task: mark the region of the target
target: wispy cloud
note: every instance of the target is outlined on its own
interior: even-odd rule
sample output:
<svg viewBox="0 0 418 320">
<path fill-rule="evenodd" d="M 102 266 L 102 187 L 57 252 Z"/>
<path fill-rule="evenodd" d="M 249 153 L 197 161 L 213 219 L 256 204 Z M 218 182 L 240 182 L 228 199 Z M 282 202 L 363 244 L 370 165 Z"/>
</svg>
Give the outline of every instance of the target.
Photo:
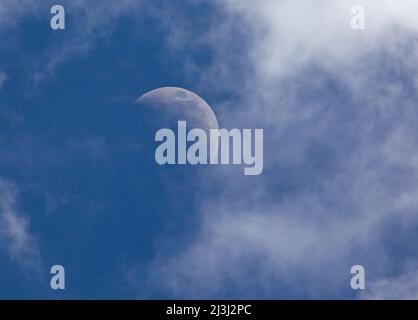
<svg viewBox="0 0 418 320">
<path fill-rule="evenodd" d="M 26 270 L 29 269 L 39 272 L 40 264 L 40 252 L 36 238 L 30 231 L 30 226 L 29 219 L 18 211 L 17 199 L 18 195 L 18 190 L 15 184 L 0 177 L 0 232 L 1 248 L 7 251 L 11 260 L 17 264 L 21 268 Z"/>
<path fill-rule="evenodd" d="M 148 1 L 142 1 L 138 2 L 133 0 L 113 1 L 106 0 L 99 3 L 90 3 L 83 1 L 63 1 L 62 3 L 65 7 L 67 14 L 74 17 L 73 23 L 65 30 L 66 36 L 62 42 L 59 41 L 53 46 L 44 49 L 44 53 L 36 67 L 32 80 L 35 86 L 50 78 L 60 66 L 71 60 L 87 55 L 90 51 L 94 49 L 97 41 L 101 39 L 106 39 L 111 35 L 117 22 L 124 17 L 128 18 L 139 12 L 144 8 Z"/>
<path fill-rule="evenodd" d="M 0 90 L 1 90 L 3 86 L 7 79 L 7 74 L 3 72 L 0 71 Z"/>
<path fill-rule="evenodd" d="M 2 30 L 7 32 L 8 28 L 12 28 L 17 26 L 23 18 L 33 15 L 37 14 L 42 7 L 44 5 L 42 1 L 37 1 L 23 0 L 18 2 L 11 0 L 2 0 L 0 3 L 0 26 Z"/>
<path fill-rule="evenodd" d="M 390 299 L 410 299 L 414 300 L 418 299 L 418 275 L 416 262 L 412 265 L 407 265 L 407 267 L 403 269 L 401 274 L 380 278 L 367 283 L 367 289 L 364 293 L 360 295 L 360 298 L 365 299 L 385 300 Z"/>
<path fill-rule="evenodd" d="M 107 38 L 112 32 L 116 22 L 123 17 L 130 17 L 139 13 L 152 2 L 147 0 L 143 1 L 130 0 L 114 1 L 109 0 L 93 3 L 80 0 L 72 1 L 64 0 L 59 3 L 64 6 L 67 16 L 72 16 L 71 20 L 67 20 L 67 27 L 65 31 L 59 31 L 63 36 L 61 42 L 57 36 L 52 45 L 44 48 L 37 57 L 37 62 L 30 61 L 29 65 L 33 67 L 30 71 L 31 75 L 29 79 L 34 86 L 43 83 L 52 77 L 58 68 L 67 62 L 89 53 L 95 46 L 97 40 Z M 49 25 L 48 20 L 51 16 L 50 11 L 51 6 L 57 3 L 50 1 L 23 1 L 17 2 L 13 0 L 2 0 L 0 4 L 0 39 L 12 29 L 20 27 L 23 20 L 31 17 L 37 19 L 42 18 L 47 26 Z M 15 46 L 18 39 L 14 39 Z"/>
</svg>

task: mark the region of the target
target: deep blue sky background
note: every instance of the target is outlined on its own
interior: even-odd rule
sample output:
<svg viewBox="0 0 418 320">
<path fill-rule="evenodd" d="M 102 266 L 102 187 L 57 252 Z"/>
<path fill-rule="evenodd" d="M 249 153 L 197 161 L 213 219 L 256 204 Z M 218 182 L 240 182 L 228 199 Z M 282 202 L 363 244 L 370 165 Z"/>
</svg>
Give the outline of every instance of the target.
<svg viewBox="0 0 418 320">
<path fill-rule="evenodd" d="M 157 20 L 143 15 L 141 23 L 129 17 L 117 18 L 105 39 L 98 39 L 91 50 L 80 55 L 76 54 L 59 66 L 44 80 L 34 83 L 29 74 L 43 68 L 44 51 L 63 47 L 80 30 L 76 27 L 85 16 L 78 16 L 67 10 L 67 29 L 63 31 L 52 31 L 49 26 L 49 3 L 40 6 L 44 17 L 27 17 L 20 26 L 4 36 L 11 45 L 0 47 L 1 67 L 9 76 L 0 96 L 2 108 L 18 113 L 20 121 L 14 122 L 1 118 L 2 148 L 1 175 L 13 180 L 20 186 L 19 209 L 31 216 L 31 227 L 39 238 L 42 254 L 41 277 L 19 270 L 12 261 L 3 256 L 0 271 L 0 296 L 4 298 L 38 298 L 42 297 L 91 298 L 118 298 L 136 296 L 126 288 L 124 264 L 133 262 L 140 264 L 152 259 L 161 242 L 169 241 L 160 235 L 170 231 L 169 239 L 183 241 L 194 222 L 193 213 L 193 185 L 185 187 L 180 184 L 172 194 L 167 193 L 155 170 L 157 165 L 151 160 L 154 150 L 138 148 L 144 140 L 154 137 L 141 135 L 141 114 L 133 103 L 138 96 L 154 88 L 171 85 L 193 89 L 193 83 L 185 79 L 177 60 L 172 60 L 164 45 L 164 29 Z M 52 292 L 49 286 L 49 267 L 61 263 L 67 271 L 67 289 L 64 293 Z M 206 13 L 202 8 L 179 4 L 180 9 L 196 21 L 195 28 L 203 24 Z M 197 57 L 203 65 L 208 57 L 197 52 Z"/>
</svg>

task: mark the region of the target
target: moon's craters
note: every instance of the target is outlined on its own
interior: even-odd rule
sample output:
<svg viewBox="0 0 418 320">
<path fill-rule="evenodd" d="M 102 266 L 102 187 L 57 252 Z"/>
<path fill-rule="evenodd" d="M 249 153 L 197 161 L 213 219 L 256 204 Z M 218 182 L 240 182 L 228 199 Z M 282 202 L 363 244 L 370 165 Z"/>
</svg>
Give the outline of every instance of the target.
<svg viewBox="0 0 418 320">
<path fill-rule="evenodd" d="M 154 116 L 172 124 L 177 123 L 177 121 L 186 121 L 189 128 L 200 128 L 206 130 L 219 128 L 216 116 L 210 106 L 200 97 L 194 93 L 183 88 L 171 87 L 165 87 L 153 90 L 143 95 L 135 101 L 137 102 L 135 103 L 154 109 L 156 112 Z"/>
</svg>

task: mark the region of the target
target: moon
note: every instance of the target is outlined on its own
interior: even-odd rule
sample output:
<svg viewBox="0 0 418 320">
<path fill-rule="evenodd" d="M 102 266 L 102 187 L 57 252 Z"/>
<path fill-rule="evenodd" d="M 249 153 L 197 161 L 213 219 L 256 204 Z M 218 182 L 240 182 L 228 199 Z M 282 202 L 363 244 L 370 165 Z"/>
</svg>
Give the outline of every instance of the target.
<svg viewBox="0 0 418 320">
<path fill-rule="evenodd" d="M 158 118 L 159 122 L 163 122 L 177 125 L 177 121 L 187 121 L 187 128 L 199 128 L 208 132 L 211 129 L 219 129 L 217 118 L 211 107 L 207 104 L 208 103 L 196 94 L 188 90 L 177 87 L 163 87 L 148 92 L 139 97 L 135 102 L 135 103 L 151 109 L 156 112 L 154 116 Z"/>
</svg>

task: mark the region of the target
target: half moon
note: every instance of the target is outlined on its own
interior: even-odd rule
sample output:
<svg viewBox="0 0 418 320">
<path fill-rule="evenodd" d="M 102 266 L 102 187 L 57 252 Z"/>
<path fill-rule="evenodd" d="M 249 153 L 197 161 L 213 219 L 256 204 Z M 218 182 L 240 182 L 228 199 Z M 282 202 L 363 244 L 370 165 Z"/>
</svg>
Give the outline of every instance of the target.
<svg viewBox="0 0 418 320">
<path fill-rule="evenodd" d="M 163 87 L 147 92 L 136 100 L 135 103 L 148 107 L 156 111 L 155 117 L 158 117 L 166 122 L 177 125 L 177 121 L 187 121 L 187 128 L 199 128 L 208 131 L 211 129 L 219 129 L 217 118 L 211 107 L 200 97 L 191 91 L 182 88 L 174 87 Z"/>
</svg>

